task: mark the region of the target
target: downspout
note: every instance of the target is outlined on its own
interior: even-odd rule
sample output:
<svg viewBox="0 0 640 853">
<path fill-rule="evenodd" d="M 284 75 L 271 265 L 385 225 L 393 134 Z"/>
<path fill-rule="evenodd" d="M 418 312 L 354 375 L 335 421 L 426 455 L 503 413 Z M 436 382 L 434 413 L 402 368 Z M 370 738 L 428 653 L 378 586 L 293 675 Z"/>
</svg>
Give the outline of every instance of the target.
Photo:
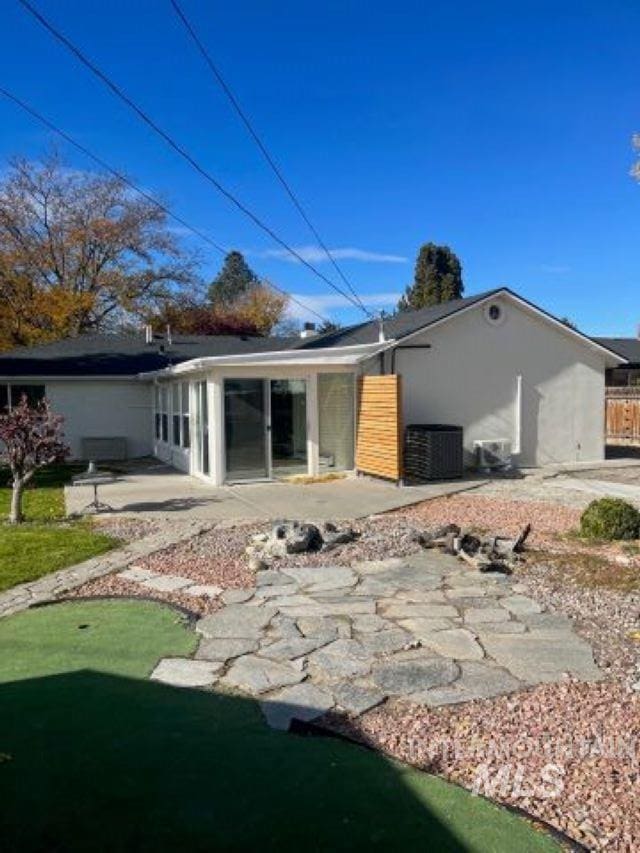
<svg viewBox="0 0 640 853">
<path fill-rule="evenodd" d="M 431 349 L 431 344 L 419 345 L 402 345 L 400 344 L 392 349 L 391 370 L 391 374 L 395 374 L 396 356 L 397 350 L 410 350 Z"/>
<path fill-rule="evenodd" d="M 514 417 L 514 440 L 512 450 L 513 455 L 519 455 L 522 451 L 521 447 L 522 429 L 522 374 L 517 374 L 516 379 L 515 408 Z"/>
</svg>

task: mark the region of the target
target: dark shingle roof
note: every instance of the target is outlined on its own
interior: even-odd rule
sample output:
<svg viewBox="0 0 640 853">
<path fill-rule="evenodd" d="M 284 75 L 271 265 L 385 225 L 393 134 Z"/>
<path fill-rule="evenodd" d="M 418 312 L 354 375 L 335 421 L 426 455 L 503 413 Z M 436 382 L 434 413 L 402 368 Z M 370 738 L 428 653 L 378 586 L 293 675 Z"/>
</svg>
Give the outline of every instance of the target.
<svg viewBox="0 0 640 853">
<path fill-rule="evenodd" d="M 494 294 L 502 292 L 506 288 L 498 288 L 472 296 L 413 311 L 400 312 L 384 322 L 386 339 L 399 339 L 441 320 Z M 305 340 L 299 343 L 297 348 L 312 349 L 323 347 L 330 347 L 374 343 L 378 341 L 379 330 L 377 321 L 371 321 Z"/>
<path fill-rule="evenodd" d="M 640 339 L 636 338 L 607 338 L 599 337 L 593 339 L 599 344 L 619 354 L 622 358 L 627 360 L 630 364 L 640 364 Z"/>
<path fill-rule="evenodd" d="M 31 348 L 18 348 L 0 357 L 0 377 L 23 376 L 130 376 L 162 369 L 181 362 L 197 358 L 279 351 L 291 349 L 314 349 L 377 343 L 379 331 L 377 321 L 371 321 L 307 339 L 294 337 L 200 336 L 175 335 L 169 348 L 161 336 L 155 336 L 152 344 L 146 344 L 142 335 L 85 335 Z M 502 287 L 461 299 L 414 311 L 401 312 L 385 320 L 384 327 L 387 340 L 399 340 L 499 293 L 509 293 L 526 302 L 507 288 Z M 640 341 L 630 338 L 590 338 L 577 332 L 586 341 L 592 340 L 633 363 L 640 363 Z"/>
<path fill-rule="evenodd" d="M 156 335 L 152 343 L 146 344 L 143 335 L 85 335 L 35 347 L 20 347 L 0 357 L 0 376 L 134 376 L 142 372 L 158 370 L 180 362 L 200 357 L 250 353 L 288 349 L 300 339 L 233 336 L 174 336 L 171 347 L 167 347 L 162 337 Z"/>
</svg>

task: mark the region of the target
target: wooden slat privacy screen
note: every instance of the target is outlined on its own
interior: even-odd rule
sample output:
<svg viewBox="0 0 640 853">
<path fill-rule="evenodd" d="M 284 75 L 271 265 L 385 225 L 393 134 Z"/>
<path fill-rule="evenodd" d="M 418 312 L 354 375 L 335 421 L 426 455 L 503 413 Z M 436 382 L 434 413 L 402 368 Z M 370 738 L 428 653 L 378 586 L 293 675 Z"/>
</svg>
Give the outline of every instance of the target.
<svg viewBox="0 0 640 853">
<path fill-rule="evenodd" d="M 616 444 L 627 444 L 640 445 L 640 388 L 634 388 L 613 387 L 607 388 L 606 399 L 606 438 L 608 443 Z"/>
<path fill-rule="evenodd" d="M 389 479 L 400 480 L 402 476 L 402 468 L 401 377 L 396 375 L 366 376 L 360 378 L 359 385 L 356 442 L 356 469 L 361 472 Z"/>
</svg>

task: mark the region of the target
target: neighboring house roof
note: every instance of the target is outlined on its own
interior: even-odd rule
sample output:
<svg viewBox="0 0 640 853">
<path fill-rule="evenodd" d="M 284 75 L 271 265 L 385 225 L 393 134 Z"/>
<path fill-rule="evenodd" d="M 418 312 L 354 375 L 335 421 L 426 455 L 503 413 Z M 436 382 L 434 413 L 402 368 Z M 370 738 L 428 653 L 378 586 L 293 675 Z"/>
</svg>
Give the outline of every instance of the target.
<svg viewBox="0 0 640 853">
<path fill-rule="evenodd" d="M 640 365 L 640 339 L 636 338 L 605 338 L 599 337 L 594 339 L 603 346 L 619 354 L 621 358 L 633 365 Z"/>
<path fill-rule="evenodd" d="M 130 376 L 136 376 L 140 373 L 162 369 L 181 362 L 208 356 L 255 353 L 287 349 L 300 339 L 233 336 L 195 336 L 173 335 L 171 346 L 167 346 L 164 337 L 155 335 L 152 343 L 147 344 L 143 336 L 95 334 L 81 336 L 39 346 L 18 348 L 0 357 L 0 376 L 5 377 Z"/>
</svg>

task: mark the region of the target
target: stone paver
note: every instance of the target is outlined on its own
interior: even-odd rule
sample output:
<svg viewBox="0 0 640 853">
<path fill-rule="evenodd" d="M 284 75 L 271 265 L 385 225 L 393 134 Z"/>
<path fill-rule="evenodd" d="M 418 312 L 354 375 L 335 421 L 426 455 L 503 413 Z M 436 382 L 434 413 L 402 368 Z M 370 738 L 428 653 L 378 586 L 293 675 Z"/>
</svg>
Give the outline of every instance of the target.
<svg viewBox="0 0 640 853">
<path fill-rule="evenodd" d="M 181 590 L 186 587 L 192 586 L 193 582 L 189 578 L 177 575 L 157 575 L 157 576 L 140 582 L 142 586 L 151 590 L 163 592 L 171 592 Z"/>
<path fill-rule="evenodd" d="M 211 686 L 217 679 L 219 673 L 223 666 L 222 662 L 203 660 L 196 660 L 181 658 L 166 658 L 160 661 L 150 676 L 152 680 L 179 687 L 202 687 Z"/>
<path fill-rule="evenodd" d="M 361 644 L 354 640 L 338 639 L 309 655 L 308 664 L 311 670 L 317 672 L 321 678 L 342 678 L 367 674 L 370 670 L 373 662 L 372 655 L 363 648 Z"/>
<path fill-rule="evenodd" d="M 254 695 L 301 682 L 305 677 L 304 672 L 289 663 L 270 660 L 256 655 L 248 655 L 235 659 L 228 672 L 220 682 L 226 686 L 236 688 Z"/>
<path fill-rule="evenodd" d="M 359 715 L 381 703 L 386 698 L 386 694 L 372 686 L 366 686 L 351 682 L 350 680 L 330 686 L 332 691 L 337 705 L 350 714 Z"/>
<path fill-rule="evenodd" d="M 159 575 L 155 572 L 141 567 L 135 566 L 118 573 L 116 576 L 123 580 L 139 583 L 149 580 L 158 576 Z"/>
<path fill-rule="evenodd" d="M 510 636 L 498 635 L 485 635 L 482 641 L 487 654 L 521 680 L 530 684 L 559 681 L 567 674 L 585 680 L 598 680 L 601 676 L 601 672 L 594 662 L 591 648 L 588 643 L 573 634 L 565 634 L 560 642 L 557 636 L 538 635 L 534 632 Z"/>
<path fill-rule="evenodd" d="M 193 596 L 199 596 L 211 598 L 218 597 L 223 590 L 219 586 L 208 584 L 195 584 L 181 590 L 182 593 Z"/>
<path fill-rule="evenodd" d="M 411 696 L 411 700 L 432 706 L 455 704 L 476 699 L 487 698 L 514 691 L 522 687 L 521 683 L 508 672 L 490 663 L 469 661 L 460 663 L 461 675 L 455 682 L 439 687 L 433 688 Z"/>
<path fill-rule="evenodd" d="M 372 671 L 372 678 L 376 685 L 387 694 L 396 695 L 407 695 L 452 682 L 460 673 L 458 666 L 451 660 L 435 656 L 428 656 L 423 654 L 409 659 L 393 659 L 375 664 Z"/>
<path fill-rule="evenodd" d="M 206 638 L 201 641 L 195 658 L 207 660 L 225 662 L 231 659 L 256 651 L 259 647 L 259 643 L 257 639 L 210 639 Z"/>
<path fill-rule="evenodd" d="M 483 649 L 470 631 L 462 628 L 456 628 L 434 632 L 423 644 L 439 654 L 457 660 L 481 660 L 484 656 Z"/>
<path fill-rule="evenodd" d="M 243 603 L 252 598 L 254 594 L 255 590 L 253 589 L 232 588 L 223 592 L 220 599 L 227 605 Z"/>
<path fill-rule="evenodd" d="M 274 693 L 267 699 L 261 702 L 261 709 L 269 725 L 273 728 L 288 731 L 292 720 L 308 722 L 320 717 L 334 706 L 334 698 L 331 692 L 308 682 L 288 687 Z"/>
<path fill-rule="evenodd" d="M 211 615 L 199 620 L 196 626 L 197 631 L 210 638 L 261 638 L 263 630 L 277 613 L 277 609 L 269 606 L 257 607 L 241 604 L 233 604 Z"/>
<path fill-rule="evenodd" d="M 286 730 L 293 719 L 312 720 L 334 707 L 350 715 L 359 715 L 388 698 L 402 698 L 436 707 L 514 692 L 540 682 L 559 681 L 569 676 L 589 680 L 602 678 L 589 645 L 575 634 L 571 620 L 561 614 L 546 612 L 540 604 L 522 593 L 522 587 L 506 576 L 472 571 L 450 556 L 427 551 L 404 559 L 370 561 L 347 567 L 337 566 L 270 569 L 256 573 L 256 588 L 226 591 L 220 595 L 224 608 L 199 620 L 196 627 L 202 638 L 195 660 L 163 660 L 152 677 L 183 685 L 207 686 L 213 683 L 259 697 L 268 724 Z M 138 582 L 145 586 L 157 580 L 139 575 Z"/>
<path fill-rule="evenodd" d="M 294 660 L 310 653 L 323 644 L 324 641 L 320 638 L 315 639 L 302 637 L 283 638 L 282 639 L 268 645 L 261 647 L 260 655 L 275 660 L 289 661 Z"/>
</svg>

